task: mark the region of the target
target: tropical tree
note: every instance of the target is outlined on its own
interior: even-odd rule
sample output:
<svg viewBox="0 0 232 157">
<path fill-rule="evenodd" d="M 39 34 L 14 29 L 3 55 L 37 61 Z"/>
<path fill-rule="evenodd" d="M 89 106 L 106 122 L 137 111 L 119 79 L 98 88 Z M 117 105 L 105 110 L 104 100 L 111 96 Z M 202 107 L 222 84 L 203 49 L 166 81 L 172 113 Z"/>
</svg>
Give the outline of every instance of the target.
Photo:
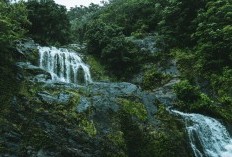
<svg viewBox="0 0 232 157">
<path fill-rule="evenodd" d="M 66 10 L 65 6 L 60 5 L 56 4 L 53 0 L 47 0 L 39 1 L 33 0 L 26 3 L 28 11 L 29 11 L 28 16 L 29 19 L 32 24 L 29 28 L 29 33 L 33 39 L 34 38 L 37 42 L 44 44 L 52 43 L 52 44 L 56 43 L 65 44 L 69 42 L 70 32 L 70 25 L 67 14 L 67 10 Z"/>
<path fill-rule="evenodd" d="M 219 0 L 215 1 L 209 1 L 206 6 L 206 9 L 201 11 L 195 21 L 197 22 L 198 26 L 196 31 L 192 36 L 197 40 L 197 44 L 196 48 L 197 52 L 197 65 L 198 70 L 202 73 L 208 73 L 221 72 L 223 68 L 227 66 L 232 67 L 232 25 L 231 27 L 232 19 L 232 6 L 231 1 L 227 0 Z"/>
</svg>

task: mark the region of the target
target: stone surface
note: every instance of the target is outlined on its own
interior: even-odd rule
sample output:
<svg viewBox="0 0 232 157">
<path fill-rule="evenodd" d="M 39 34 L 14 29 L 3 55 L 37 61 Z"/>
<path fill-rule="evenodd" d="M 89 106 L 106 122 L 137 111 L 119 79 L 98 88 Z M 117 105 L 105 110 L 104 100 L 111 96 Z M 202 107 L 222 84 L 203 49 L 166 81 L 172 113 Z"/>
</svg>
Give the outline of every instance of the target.
<svg viewBox="0 0 232 157">
<path fill-rule="evenodd" d="M 16 66 L 19 70 L 18 76 L 22 82 L 31 82 L 25 85 L 24 91 L 13 97 L 7 111 L 3 110 L 6 115 L 5 121 L 0 119 L 1 134 L 0 139 L 0 156 L 19 157 L 17 156 L 38 157 L 90 157 L 115 156 L 120 156 L 127 151 L 126 140 L 131 137 L 131 133 L 137 136 L 133 138 L 140 139 L 140 132 L 133 132 L 143 128 L 143 136 L 147 136 L 148 130 L 152 127 L 156 127 L 158 123 L 155 117 L 157 110 L 156 100 L 170 106 L 175 96 L 171 87 L 179 80 L 173 80 L 164 86 L 154 91 L 143 91 L 139 86 L 126 82 L 94 82 L 85 86 L 75 84 L 50 81 L 51 77 L 49 73 L 38 67 L 31 64 L 36 60 L 33 60 L 34 54 L 38 45 L 31 41 L 25 42 L 19 44 L 18 49 L 18 53 L 26 58 L 25 60 L 17 63 Z M 123 106 L 120 102 L 121 99 L 128 101 L 130 105 L 137 103 L 144 105 L 147 114 L 148 120 L 139 120 L 135 115 L 127 113 L 124 116 Z M 155 51 L 153 47 L 152 39 L 146 39 L 143 41 L 138 41 L 144 46 L 151 51 Z M 131 106 L 132 111 L 134 106 Z"/>
<path fill-rule="evenodd" d="M 108 83 L 100 82 L 96 82 L 88 86 L 87 88 L 89 88 L 89 92 L 93 94 L 103 94 L 113 96 L 122 96 L 136 94 L 138 91 L 138 87 L 136 85 L 129 83 L 125 82 L 119 83 Z"/>
<path fill-rule="evenodd" d="M 64 93 L 60 93 L 57 95 L 51 95 L 50 93 L 46 92 L 41 92 L 39 93 L 38 94 L 38 95 L 41 101 L 42 101 L 49 104 L 68 104 L 70 100 L 70 96 L 71 98 L 70 94 Z"/>
<path fill-rule="evenodd" d="M 42 69 L 39 67 L 33 65 L 29 62 L 18 62 L 17 61 L 16 66 L 18 70 L 18 74 L 19 78 L 27 78 L 34 81 L 39 82 L 44 82 L 48 80 L 51 80 L 51 74 L 43 69 Z"/>
<path fill-rule="evenodd" d="M 91 104 L 89 99 L 85 97 L 81 97 L 80 100 L 80 101 L 77 107 L 77 112 L 81 113 L 82 112 L 86 111 L 90 105 Z"/>
<path fill-rule="evenodd" d="M 129 37 L 128 39 L 134 43 L 138 46 L 139 46 L 142 51 L 147 52 L 154 53 L 158 51 L 159 50 L 156 46 L 156 40 L 154 36 L 155 35 L 149 35 L 151 36 L 147 36 L 141 39 L 136 39 L 133 37 Z"/>
<path fill-rule="evenodd" d="M 172 105 L 174 102 L 176 98 L 176 96 L 173 90 L 173 86 L 180 81 L 177 77 L 176 79 L 172 79 L 170 82 L 159 88 L 154 90 L 155 97 L 162 103 L 167 106 L 172 106 Z"/>
</svg>

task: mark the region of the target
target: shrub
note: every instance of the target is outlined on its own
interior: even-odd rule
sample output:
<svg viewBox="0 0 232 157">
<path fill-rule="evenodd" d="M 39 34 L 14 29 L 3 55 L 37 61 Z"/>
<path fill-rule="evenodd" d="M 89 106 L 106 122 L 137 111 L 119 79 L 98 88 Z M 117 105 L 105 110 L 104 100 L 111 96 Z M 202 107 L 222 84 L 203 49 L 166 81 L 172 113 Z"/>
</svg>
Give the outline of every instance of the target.
<svg viewBox="0 0 232 157">
<path fill-rule="evenodd" d="M 192 103 L 197 101 L 200 97 L 200 92 L 198 87 L 191 85 L 189 81 L 185 80 L 183 81 L 182 81 L 175 85 L 174 88 L 175 92 L 177 96 L 178 100 L 182 101 L 186 103 Z"/>
<path fill-rule="evenodd" d="M 160 72 L 155 68 L 153 68 L 151 69 L 146 72 L 145 71 L 144 78 L 142 83 L 142 87 L 147 90 L 150 90 L 160 86 L 166 83 L 170 80 L 170 75 L 164 74 Z"/>
</svg>

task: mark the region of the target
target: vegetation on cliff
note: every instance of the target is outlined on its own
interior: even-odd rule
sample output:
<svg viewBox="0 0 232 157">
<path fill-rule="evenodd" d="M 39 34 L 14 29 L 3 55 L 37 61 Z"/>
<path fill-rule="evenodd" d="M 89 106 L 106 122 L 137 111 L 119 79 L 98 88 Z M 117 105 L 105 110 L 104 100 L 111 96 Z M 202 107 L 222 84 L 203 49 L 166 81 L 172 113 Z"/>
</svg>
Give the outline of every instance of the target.
<svg viewBox="0 0 232 157">
<path fill-rule="evenodd" d="M 200 113 L 221 119 L 227 123 L 232 123 L 232 30 L 232 5 L 230 0 L 188 0 L 111 0 L 102 6 L 92 4 L 88 7 L 83 6 L 71 8 L 68 12 L 65 7 L 57 4 L 52 0 L 46 0 L 11 3 L 5 0 L 0 0 L 0 111 L 0 154 L 11 154 L 21 156 L 34 156 L 40 154 L 55 156 L 114 156 L 131 157 L 138 156 L 177 157 L 182 156 L 189 157 L 193 156 L 190 150 L 182 121 L 165 110 L 165 105 L 155 99 L 148 99 L 149 93 L 158 90 L 175 78 L 180 79 L 180 82 L 173 86 L 177 98 L 172 106 L 182 111 Z M 104 84 L 91 85 L 83 88 L 69 85 L 57 84 L 48 85 L 28 79 L 26 71 L 19 71 L 15 61 L 36 62 L 34 57 L 25 55 L 15 46 L 23 37 L 30 37 L 40 44 L 49 45 L 79 44 L 83 46 L 86 61 L 93 66 L 91 69 L 95 80 L 131 81 L 133 77 L 138 77 L 138 84 L 144 90 L 148 90 L 146 94 L 142 93 L 140 88 L 129 84 Z M 153 100 L 150 102 L 156 110 L 154 115 L 148 112 L 151 108 L 144 102 Z M 167 71 L 170 63 L 177 67 L 179 73 Z"/>
<path fill-rule="evenodd" d="M 231 12 L 232 6 L 231 2 L 227 0 L 203 1 L 186 1 L 180 0 L 170 1 L 148 0 L 144 1 L 138 0 L 112 0 L 110 3 L 91 11 L 86 11 L 86 14 L 76 14 L 77 19 L 72 18 L 77 24 L 78 20 L 81 24 L 75 25 L 75 29 L 81 30 L 85 33 L 81 40 L 87 42 L 88 52 L 97 55 L 113 74 L 125 78 L 121 73 L 132 74 L 139 71 L 144 64 L 155 64 L 155 66 L 150 66 L 144 76 L 143 88 L 148 89 L 155 88 L 168 80 L 168 76 L 159 71 L 159 60 L 168 60 L 173 59 L 177 61 L 177 66 L 183 79 L 188 81 L 188 85 L 185 81 L 178 84 L 176 90 L 179 100 L 177 104 L 181 101 L 187 105 L 182 109 L 186 111 L 200 112 L 214 116 L 218 116 L 218 111 L 221 118 L 224 114 L 229 114 L 230 110 L 226 113 L 224 111 L 232 106 L 231 95 L 232 78 L 231 74 L 232 60 L 231 39 L 232 33 L 231 20 L 232 16 Z M 159 48 L 158 52 L 143 53 L 137 49 L 135 44 L 130 47 L 123 45 L 125 39 L 130 36 L 142 39 L 149 34 L 153 34 L 157 40 L 155 46 Z M 191 106 L 190 100 L 198 104 L 197 110 L 189 110 L 189 108 L 196 108 L 195 104 Z M 70 12 L 77 10 L 86 10 L 86 8 L 75 7 Z M 143 59 L 150 55 L 151 60 Z M 120 64 L 124 68 L 120 67 L 120 72 L 117 71 Z M 195 93 L 194 89 L 198 89 L 198 94 Z M 114 66 L 116 59 L 118 66 Z M 135 65 L 139 65 L 134 72 Z M 196 97 L 188 99 L 191 95 Z M 117 46 L 122 45 L 123 49 Z M 206 110 L 211 107 L 211 111 Z M 83 21 L 78 19 L 85 19 Z M 121 60 L 118 56 L 122 57 Z"/>
</svg>

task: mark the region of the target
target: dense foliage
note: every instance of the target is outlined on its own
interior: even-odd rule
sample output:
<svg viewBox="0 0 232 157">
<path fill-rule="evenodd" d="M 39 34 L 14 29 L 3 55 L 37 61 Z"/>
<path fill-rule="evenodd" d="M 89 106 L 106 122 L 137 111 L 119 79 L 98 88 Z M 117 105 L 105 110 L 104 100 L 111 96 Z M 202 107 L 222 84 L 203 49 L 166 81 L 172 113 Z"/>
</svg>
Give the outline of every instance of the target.
<svg viewBox="0 0 232 157">
<path fill-rule="evenodd" d="M 65 7 L 65 6 L 60 5 L 56 4 L 53 0 L 47 0 L 43 1 L 31 0 L 33 1 L 28 1 L 26 4 L 28 11 L 28 18 L 32 24 L 29 28 L 29 32 L 30 36 L 38 42 L 42 43 L 43 44 L 67 44 L 70 40 L 69 34 L 70 26 L 69 21 L 67 15 L 67 11 Z"/>
<path fill-rule="evenodd" d="M 0 72 L 1 70 L 0 77 L 0 102 L 5 102 L 5 103 L 9 102 L 9 98 L 12 94 L 16 92 L 18 88 L 15 79 L 15 69 L 11 66 L 13 66 L 14 60 L 12 49 L 15 40 L 17 40 L 23 38 L 25 33 L 28 31 L 24 29 L 26 27 L 25 26 L 29 25 L 29 21 L 27 19 L 27 11 L 25 5 L 22 3 L 10 4 L 9 2 L 0 0 L 0 60 Z M 3 104 L 0 106 L 2 107 L 5 105 Z"/>
<path fill-rule="evenodd" d="M 216 0 L 212 1 L 206 0 L 194 1 L 174 0 L 176 1 L 166 0 L 162 1 L 158 0 L 113 0 L 101 7 L 96 7 L 90 11 L 86 8 L 77 7 L 73 10 L 79 10 L 79 14 L 74 14 L 72 9 L 69 14 L 75 23 L 72 27 L 82 32 L 81 42 L 87 42 L 87 52 L 100 59 L 108 68 L 112 73 L 120 78 L 125 74 L 133 74 L 133 67 L 138 64 L 137 72 L 143 64 L 154 64 L 159 60 L 167 60 L 171 58 L 177 61 L 177 66 L 184 81 L 176 86 L 176 90 L 179 100 L 179 105 L 184 110 L 199 112 L 204 110 L 207 115 L 207 108 L 211 108 L 208 114 L 214 113 L 220 110 L 218 104 L 225 104 L 232 107 L 231 94 L 231 84 L 232 51 L 231 41 L 232 33 L 231 29 L 232 15 L 232 5 L 230 0 Z M 161 55 L 155 55 L 155 59 L 147 60 L 148 53 L 142 54 L 135 44 L 128 44 L 126 39 L 131 36 L 142 39 L 146 36 L 152 33 L 156 39 L 156 45 L 159 49 Z M 145 78 L 142 84 L 145 89 L 155 88 L 168 80 L 166 76 L 155 67 L 151 66 L 145 73 Z M 196 104 L 189 108 L 182 104 Z M 80 16 L 82 20 L 78 21 L 73 18 L 76 16 L 77 20 Z"/>
<path fill-rule="evenodd" d="M 36 143 L 36 147 L 40 148 L 52 141 L 49 133 L 37 126 L 33 128 L 32 121 L 36 121 L 37 116 L 45 115 L 60 127 L 71 127 L 75 122 L 85 127 L 76 129 L 76 131 L 81 130 L 92 138 L 97 134 L 96 129 L 92 121 L 75 113 L 75 106 L 79 101 L 79 97 L 84 91 L 66 91 L 66 93 L 73 94 L 78 102 L 73 99 L 69 103 L 71 108 L 67 108 L 62 104 L 47 104 L 32 98 L 38 96 L 36 87 L 31 83 L 21 82 L 15 79 L 19 77 L 14 65 L 15 60 L 24 57 L 15 55 L 15 41 L 27 36 L 42 44 L 51 45 L 62 45 L 70 43 L 77 43 L 84 47 L 84 51 L 87 55 L 86 60 L 92 64 L 93 74 L 96 78 L 109 80 L 108 74 L 117 81 L 122 80 L 130 81 L 133 75 L 139 72 L 138 79 L 143 78 L 139 85 L 145 90 L 154 90 L 165 85 L 171 80 L 181 80 L 173 86 L 177 98 L 173 105 L 177 109 L 187 112 L 197 112 L 219 118 L 227 122 L 232 123 L 232 10 L 232 4 L 231 0 L 136 0 L 110 0 L 101 6 L 92 4 L 88 7 L 81 6 L 72 8 L 68 11 L 65 7 L 57 4 L 52 0 L 31 0 L 24 2 L 11 3 L 7 0 L 0 0 L 0 102 L 4 102 L 0 106 L 0 125 L 4 124 L 6 126 L 10 123 L 21 132 L 26 143 L 20 146 L 25 151 L 24 145 Z M 109 147 L 120 147 L 119 156 L 191 156 L 187 149 L 185 133 L 181 122 L 168 113 L 162 105 L 158 106 L 158 110 L 155 116 L 157 120 L 157 128 L 149 127 L 145 108 L 142 103 L 121 98 L 119 102 L 122 108 L 116 116 L 115 122 L 118 128 L 114 130 L 116 134 L 108 134 L 104 135 L 114 144 L 101 147 L 107 150 L 108 156 L 112 156 Z M 155 37 L 155 42 L 150 44 L 157 49 L 141 48 L 141 43 L 146 43 L 145 37 Z M 170 60 L 174 62 L 180 73 L 175 75 L 167 72 Z M 18 124 L 18 118 L 6 120 L 7 115 L 17 118 L 18 111 L 25 114 L 30 121 L 21 120 Z M 19 109 L 12 106 L 14 101 L 12 97 L 19 99 Z M 165 86 L 164 94 L 169 94 L 169 86 Z M 4 148 L 0 141 L 0 150 Z M 30 125 L 32 131 L 26 129 Z M 89 98 L 91 94 L 84 95 Z M 54 91 L 48 91 L 55 95 Z M 55 146 L 60 147 L 59 142 Z M 48 110 L 52 111 L 47 115 Z M 62 132 L 63 136 L 67 132 Z"/>
<path fill-rule="evenodd" d="M 0 19 L 0 43 L 1 51 L 3 51 L 7 46 L 9 49 L 9 45 L 12 44 L 12 41 L 22 38 L 26 31 L 24 28 L 29 24 L 29 21 L 27 19 L 27 11 L 24 4 L 22 3 L 10 4 L 6 2 L 0 1 L 0 12 L 1 10 Z"/>
</svg>

